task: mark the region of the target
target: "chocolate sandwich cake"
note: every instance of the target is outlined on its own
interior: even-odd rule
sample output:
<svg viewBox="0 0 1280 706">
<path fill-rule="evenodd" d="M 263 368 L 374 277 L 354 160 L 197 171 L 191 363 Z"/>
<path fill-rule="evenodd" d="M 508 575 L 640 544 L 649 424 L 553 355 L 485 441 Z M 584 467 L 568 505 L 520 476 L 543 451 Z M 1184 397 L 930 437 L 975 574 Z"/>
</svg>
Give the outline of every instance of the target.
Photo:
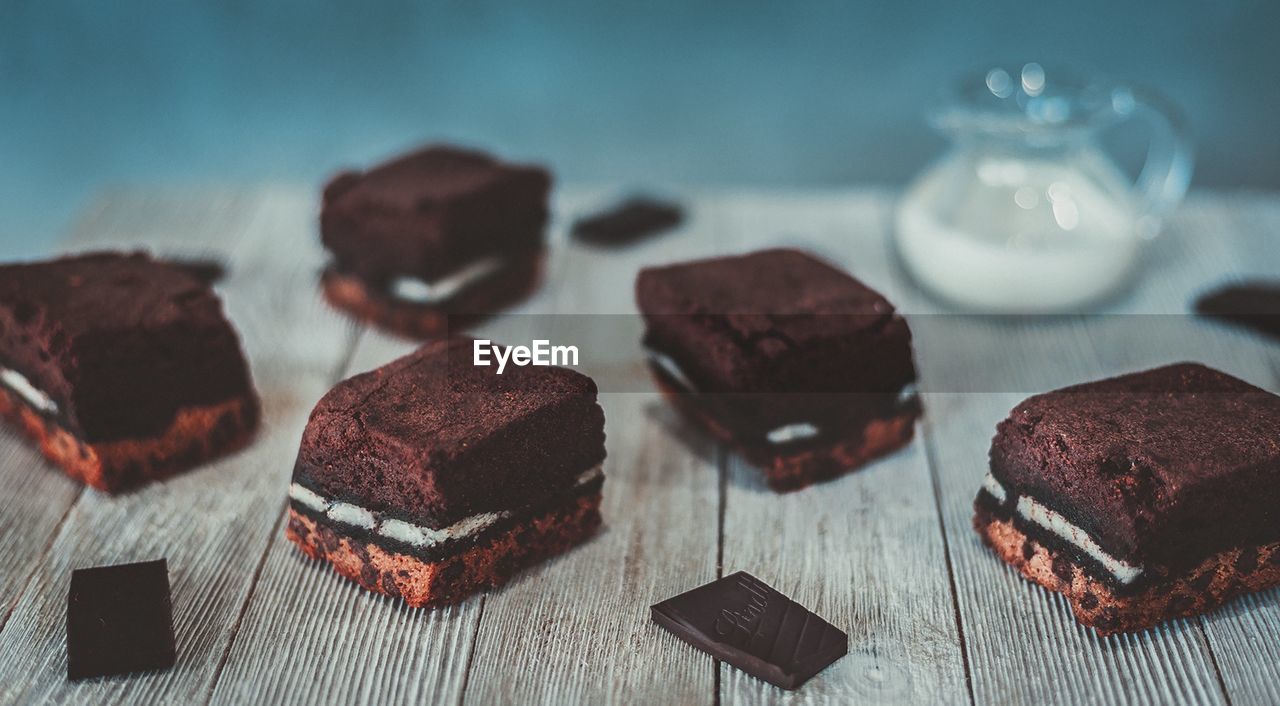
<svg viewBox="0 0 1280 706">
<path fill-rule="evenodd" d="M 431 342 L 413 354 L 338 384 L 316 405 L 304 433 L 289 492 L 288 537 L 309 556 L 329 562 L 337 572 L 369 590 L 394 596 L 417 608 L 455 602 L 480 589 L 504 583 L 515 571 L 584 541 L 599 526 L 604 450 L 604 419 L 591 378 L 559 367 L 516 367 L 499 376 L 492 367 L 473 366 L 471 339 L 453 338 Z"/>
<path fill-rule="evenodd" d="M 1201 364 L 1184 363 L 1071 387 L 1026 399 L 999 425 L 990 451 L 990 471 L 975 501 L 974 526 L 990 549 L 1029 579 L 1070 599 L 1076 619 L 1103 634 L 1144 629 L 1169 619 L 1200 614 L 1240 594 L 1280 584 L 1280 398 Z"/>
<path fill-rule="evenodd" d="M 0 266 L 0 412 L 72 477 L 110 493 L 164 477 L 245 445 L 258 425 L 259 405 L 237 335 L 223 314 L 220 301 L 209 285 L 182 267 L 159 262 L 143 254 L 94 253 L 42 262 Z"/>
<path fill-rule="evenodd" d="M 779 491 L 796 489 L 846 472 L 908 444 L 921 409 L 913 388 L 916 377 L 908 325 L 883 296 L 823 261 L 796 250 L 771 250 L 642 270 L 637 281 L 637 301 L 647 326 L 644 341 L 655 377 L 662 391 L 690 418 L 764 470 L 769 485 Z"/>
<path fill-rule="evenodd" d="M 446 146 L 430 146 L 363 172 L 345 172 L 336 177 L 324 188 L 321 218 L 321 240 L 333 257 L 322 277 L 323 289 L 330 303 L 360 318 L 405 336 L 425 338 L 445 334 L 451 322 L 461 325 L 521 299 L 534 289 L 540 276 L 551 177 L 539 167 L 505 164 L 483 153 Z"/>
</svg>

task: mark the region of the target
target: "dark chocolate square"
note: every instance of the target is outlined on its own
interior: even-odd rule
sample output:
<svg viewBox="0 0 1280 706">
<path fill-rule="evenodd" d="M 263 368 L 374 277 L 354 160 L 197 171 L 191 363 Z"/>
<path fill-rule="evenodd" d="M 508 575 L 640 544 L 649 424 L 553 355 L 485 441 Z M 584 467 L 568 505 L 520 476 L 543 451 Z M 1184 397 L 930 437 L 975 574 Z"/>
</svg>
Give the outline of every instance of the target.
<svg viewBox="0 0 1280 706">
<path fill-rule="evenodd" d="M 396 276 L 413 276 L 430 282 L 474 261 L 491 256 L 519 258 L 542 247 L 551 179 L 549 172 L 538 167 L 504 163 L 484 153 L 434 144 L 363 172 L 343 172 L 325 187 L 321 216 L 322 242 L 334 255 L 336 268 L 377 284 Z"/>
<path fill-rule="evenodd" d="M 785 689 L 795 689 L 848 652 L 848 635 L 807 609 L 745 572 L 738 572 L 659 603 L 651 607 L 653 620 L 693 646 L 748 673 Z"/>
<path fill-rule="evenodd" d="M 50 261 L 0 266 L 0 367 L 14 371 L 57 406 L 49 412 L 67 430 L 87 443 L 155 437 L 168 428 L 180 408 L 212 405 L 252 394 L 250 378 L 237 335 L 223 314 L 221 302 L 208 283 L 193 275 L 185 266 L 156 261 L 147 255 L 103 252 L 71 256 Z"/>
<path fill-rule="evenodd" d="M 1227 286 L 1207 294 L 1197 301 L 1196 308 L 1198 313 L 1223 319 L 1248 327 L 1280 340 L 1280 283 L 1256 282 Z"/>
<path fill-rule="evenodd" d="M 176 648 L 166 559 L 154 561 L 74 570 L 72 575 L 67 608 L 67 667 L 68 679 L 80 679 L 171 667 L 176 661 Z"/>
<path fill-rule="evenodd" d="M 580 474 L 604 460 L 604 415 L 596 400 L 597 388 L 591 378 L 563 367 L 508 366 L 501 375 L 493 368 L 473 365 L 474 339 L 462 337 L 431 342 L 412 354 L 338 384 L 315 406 L 303 436 L 294 475 L 295 482 L 374 511 L 388 512 L 437 529 L 482 512 L 501 512 L 535 503 L 570 488 Z"/>
<path fill-rule="evenodd" d="M 1009 503 L 1025 496 L 1057 513 L 1087 533 L 1105 553 L 1151 575 L 1188 569 L 1220 550 L 1280 540 L 1277 510 L 1280 500 L 1280 397 L 1219 371 L 1194 363 L 1183 363 L 1079 385 L 1031 397 L 1018 405 L 998 427 L 990 452 L 991 472 Z"/>
<path fill-rule="evenodd" d="M 581 240 L 602 245 L 623 245 L 671 229 L 682 221 L 682 212 L 676 205 L 644 197 L 634 197 L 607 210 L 581 219 L 574 224 L 573 235 Z"/>
</svg>

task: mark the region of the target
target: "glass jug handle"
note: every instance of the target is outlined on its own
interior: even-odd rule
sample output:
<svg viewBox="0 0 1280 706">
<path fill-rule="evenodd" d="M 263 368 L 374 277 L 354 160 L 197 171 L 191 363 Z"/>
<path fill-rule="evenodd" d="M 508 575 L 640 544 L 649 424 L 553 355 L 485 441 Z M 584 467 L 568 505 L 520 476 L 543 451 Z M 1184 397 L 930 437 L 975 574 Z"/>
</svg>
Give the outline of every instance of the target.
<svg viewBox="0 0 1280 706">
<path fill-rule="evenodd" d="M 1189 185 L 1193 164 L 1193 146 L 1189 131 L 1178 110 L 1170 103 L 1158 95 L 1131 87 L 1122 86 L 1111 90 L 1111 108 L 1122 120 L 1143 119 L 1150 125 L 1151 134 L 1146 161 L 1136 180 L 1136 187 L 1141 199 L 1136 221 L 1137 232 L 1144 238 L 1151 239 L 1158 234 L 1163 221 L 1184 196 Z"/>
</svg>

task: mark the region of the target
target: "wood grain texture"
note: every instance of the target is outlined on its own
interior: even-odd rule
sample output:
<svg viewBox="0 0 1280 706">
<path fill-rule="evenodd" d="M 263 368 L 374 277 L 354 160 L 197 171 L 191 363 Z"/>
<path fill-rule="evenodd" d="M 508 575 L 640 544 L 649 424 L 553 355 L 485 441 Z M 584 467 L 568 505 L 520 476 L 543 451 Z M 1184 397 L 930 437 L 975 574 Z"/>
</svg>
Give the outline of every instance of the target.
<svg viewBox="0 0 1280 706">
<path fill-rule="evenodd" d="M 238 207 L 227 219 L 211 212 L 198 226 L 186 221 L 200 211 L 196 204 L 151 213 L 134 205 L 137 217 L 150 223 L 145 232 L 198 227 L 204 241 L 229 256 L 229 274 L 220 288 L 228 311 L 242 337 L 264 405 L 264 425 L 258 440 L 243 452 L 171 480 L 117 498 L 86 492 L 67 518 L 50 551 L 14 611 L 0 647 L 0 673 L 26 677 L 4 680 L 0 702 L 201 702 L 207 697 L 254 582 L 266 544 L 279 519 L 290 457 L 309 408 L 328 383 L 351 338 L 347 325 L 320 305 L 318 296 L 301 294 L 300 281 L 313 279 L 317 262 L 287 245 L 308 231 L 299 232 L 287 216 L 298 211 L 293 191 L 267 194 L 251 211 L 247 226 Z M 67 683 L 63 619 L 69 575 L 73 568 L 163 557 L 169 560 L 179 658 L 174 669 L 155 674 Z M 167 224 L 156 215 L 174 214 L 178 221 Z"/>
<path fill-rule="evenodd" d="M 0 602 L 0 703 L 52 702 L 291 703 L 715 703 L 1138 703 L 1275 704 L 1280 696 L 1280 589 L 1249 596 L 1201 618 L 1177 621 L 1151 631 L 1102 639 L 1073 622 L 1066 601 L 1022 579 L 983 548 L 969 524 L 994 425 L 1027 393 L 1176 360 L 1201 360 L 1273 390 L 1280 388 L 1280 346 L 1244 330 L 1188 315 L 1193 296 L 1226 280 L 1280 273 L 1280 250 L 1264 236 L 1280 232 L 1280 199 L 1257 194 L 1192 197 L 1151 252 L 1145 277 L 1104 307 L 1109 316 L 1028 321 L 956 316 L 915 290 L 895 264 L 887 242 L 893 194 L 886 191 L 710 191 L 687 194 L 691 220 L 680 230 L 621 250 L 576 245 L 565 237 L 570 221 L 618 192 L 582 189 L 558 195 L 546 284 L 528 301 L 474 331 L 503 342 L 581 339 L 583 366 L 600 384 L 608 432 L 603 532 L 589 543 L 519 575 L 510 585 L 448 609 L 424 612 L 363 591 L 295 551 L 278 524 L 301 429 L 314 402 L 339 377 L 376 367 L 413 349 L 415 343 L 360 329 L 322 304 L 316 289 L 315 193 L 306 187 L 208 193 L 114 192 L 85 211 L 66 248 L 134 243 L 179 256 L 222 255 L 231 261 L 231 276 L 219 287 L 247 348 L 266 409 L 263 435 L 236 457 L 118 499 L 78 489 L 7 432 L 0 435 Z M 682 423 L 652 389 L 640 353 L 632 287 L 640 266 L 771 245 L 794 245 L 815 250 L 888 295 L 912 321 L 927 411 L 914 445 L 855 474 L 795 494 L 778 496 L 764 489 L 757 473 Z M 648 605 L 739 568 L 753 572 L 850 633 L 850 654 L 796 692 L 783 692 L 711 660 L 650 622 Z M 71 684 L 65 681 L 63 616 L 71 568 L 169 556 L 179 643 L 179 664 L 171 671 Z"/>
<path fill-rule="evenodd" d="M 779 495 L 766 488 L 759 470 L 730 455 L 724 507 L 723 572 L 746 570 L 849 633 L 849 654 L 794 692 L 783 691 L 727 665 L 721 665 L 721 703 L 859 703 L 863 704 L 968 703 L 963 663 L 932 484 L 923 447 L 918 438 L 909 447 L 843 477 L 796 492 Z M 884 225 L 889 215 L 889 201 L 874 194 L 831 193 L 765 200 L 735 199 L 725 206 L 725 229 L 735 249 L 748 250 L 784 243 L 818 253 L 862 278 L 894 301 L 899 297 L 899 283 L 882 275 L 892 272 Z"/>
<path fill-rule="evenodd" d="M 526 572 L 507 587 L 487 597 L 465 698 L 467 703 L 704 703 L 712 700 L 712 658 L 686 646 L 650 622 L 649 605 L 715 578 L 718 495 L 718 478 L 714 445 L 685 431 L 651 385 L 642 362 L 633 298 L 634 275 L 643 263 L 713 253 L 719 213 L 714 203 L 699 201 L 682 228 L 636 246 L 619 250 L 566 243 L 553 319 L 542 321 L 552 341 L 582 345 L 584 369 L 601 385 L 607 438 L 602 532 L 590 542 L 549 563 Z M 606 194 L 578 199 L 585 210 L 603 202 Z"/>
</svg>

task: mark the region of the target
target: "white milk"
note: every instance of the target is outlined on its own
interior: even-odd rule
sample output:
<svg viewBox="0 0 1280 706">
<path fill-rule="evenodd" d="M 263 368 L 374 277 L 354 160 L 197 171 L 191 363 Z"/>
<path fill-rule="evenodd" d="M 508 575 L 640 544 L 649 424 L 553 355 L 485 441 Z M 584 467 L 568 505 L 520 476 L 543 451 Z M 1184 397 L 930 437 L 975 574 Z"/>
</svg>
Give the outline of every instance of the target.
<svg viewBox="0 0 1280 706">
<path fill-rule="evenodd" d="M 1069 161 L 1016 159 L 962 152 L 950 155 L 909 189 L 898 206 L 896 225 L 897 246 L 905 266 L 922 285 L 939 296 L 972 309 L 993 312 L 1039 313 L 1074 309 L 1114 291 L 1133 270 L 1140 244 L 1128 195 L 1130 188 L 1120 173 L 1087 153 Z"/>
</svg>

